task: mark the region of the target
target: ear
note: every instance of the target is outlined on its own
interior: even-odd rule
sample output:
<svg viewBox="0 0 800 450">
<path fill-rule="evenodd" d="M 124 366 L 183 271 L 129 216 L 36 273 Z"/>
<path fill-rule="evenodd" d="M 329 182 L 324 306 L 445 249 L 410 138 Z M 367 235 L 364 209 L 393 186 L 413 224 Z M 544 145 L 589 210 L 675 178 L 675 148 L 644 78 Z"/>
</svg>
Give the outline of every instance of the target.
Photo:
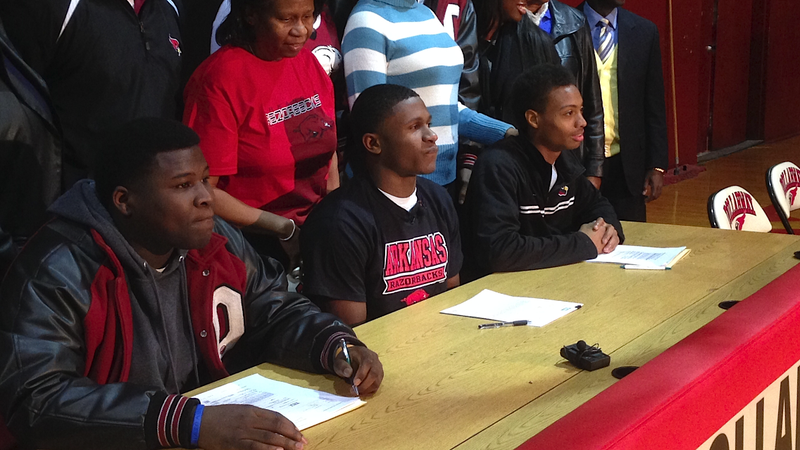
<svg viewBox="0 0 800 450">
<path fill-rule="evenodd" d="M 533 110 L 529 109 L 525 111 L 525 115 L 526 121 L 532 128 L 537 129 L 539 128 L 539 113 Z"/>
<path fill-rule="evenodd" d="M 379 155 L 381 152 L 380 140 L 378 135 L 374 133 L 365 133 L 362 137 L 362 143 L 368 152 L 374 155 Z"/>
<path fill-rule="evenodd" d="M 127 188 L 118 185 L 112 194 L 112 203 L 114 207 L 121 215 L 125 217 L 129 217 L 132 213 L 132 206 L 130 202 L 130 197 L 129 192 Z"/>
<path fill-rule="evenodd" d="M 255 26 L 257 18 L 256 20 L 255 8 L 253 8 L 253 7 L 249 5 L 245 7 L 245 13 L 244 15 L 246 23 L 251 26 Z"/>
</svg>

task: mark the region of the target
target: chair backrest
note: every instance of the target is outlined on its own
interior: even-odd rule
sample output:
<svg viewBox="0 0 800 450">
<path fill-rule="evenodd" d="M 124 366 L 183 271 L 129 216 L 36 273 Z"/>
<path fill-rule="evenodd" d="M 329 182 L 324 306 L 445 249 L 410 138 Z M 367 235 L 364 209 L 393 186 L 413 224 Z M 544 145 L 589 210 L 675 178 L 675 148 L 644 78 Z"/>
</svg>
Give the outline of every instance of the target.
<svg viewBox="0 0 800 450">
<path fill-rule="evenodd" d="M 731 186 L 711 195 L 708 201 L 708 213 L 711 226 L 715 228 L 747 231 L 768 232 L 772 230 L 772 224 L 760 205 L 749 192 L 738 186 Z"/>
<path fill-rule="evenodd" d="M 794 234 L 793 230 L 789 222 L 789 217 L 792 210 L 800 209 L 800 175 L 800 168 L 791 162 L 784 162 L 767 169 L 766 178 L 767 189 L 772 203 L 788 234 Z"/>
</svg>

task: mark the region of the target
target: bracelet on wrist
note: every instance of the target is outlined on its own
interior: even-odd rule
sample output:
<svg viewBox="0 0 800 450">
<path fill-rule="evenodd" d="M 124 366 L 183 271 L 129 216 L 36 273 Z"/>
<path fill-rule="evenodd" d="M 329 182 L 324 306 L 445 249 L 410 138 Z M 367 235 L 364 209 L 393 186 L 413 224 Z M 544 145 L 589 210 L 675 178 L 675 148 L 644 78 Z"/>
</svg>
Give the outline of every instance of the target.
<svg viewBox="0 0 800 450">
<path fill-rule="evenodd" d="M 204 408 L 204 405 L 198 404 L 195 411 L 192 428 L 190 440 L 190 445 L 196 448 L 198 444 L 199 438 L 200 427 Z"/>
<path fill-rule="evenodd" d="M 278 238 L 282 241 L 287 241 L 291 239 L 294 236 L 297 229 L 297 227 L 295 221 L 292 219 L 287 219 L 291 222 L 292 226 L 292 230 L 290 234 L 285 238 Z"/>
<path fill-rule="evenodd" d="M 660 167 L 655 167 L 652 169 L 663 174 L 664 172 L 665 174 L 665 169 L 659 168 Z"/>
</svg>

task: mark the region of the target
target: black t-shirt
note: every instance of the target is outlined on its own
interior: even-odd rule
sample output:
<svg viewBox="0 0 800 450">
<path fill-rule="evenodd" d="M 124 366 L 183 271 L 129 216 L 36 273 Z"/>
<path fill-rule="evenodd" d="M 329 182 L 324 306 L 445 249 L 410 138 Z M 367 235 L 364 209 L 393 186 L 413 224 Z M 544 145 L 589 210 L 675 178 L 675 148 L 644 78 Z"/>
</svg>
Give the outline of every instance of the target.
<svg viewBox="0 0 800 450">
<path fill-rule="evenodd" d="M 442 187 L 425 179 L 417 178 L 417 203 L 410 211 L 406 211 L 387 198 L 367 177 L 357 176 L 346 186 L 335 191 L 321 201 L 310 214 L 302 230 L 301 246 L 304 263 L 304 278 L 303 293 L 319 303 L 330 299 L 367 302 L 367 320 L 371 320 L 445 291 L 446 280 L 459 274 L 462 263 L 461 243 L 457 216 L 451 199 Z"/>
</svg>

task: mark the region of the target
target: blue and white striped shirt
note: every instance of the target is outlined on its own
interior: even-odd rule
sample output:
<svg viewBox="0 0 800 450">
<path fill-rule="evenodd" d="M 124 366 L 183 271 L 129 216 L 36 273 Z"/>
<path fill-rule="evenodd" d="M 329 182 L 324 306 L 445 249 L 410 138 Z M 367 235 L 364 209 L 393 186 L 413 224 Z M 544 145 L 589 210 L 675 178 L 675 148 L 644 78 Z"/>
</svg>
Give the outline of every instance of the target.
<svg viewBox="0 0 800 450">
<path fill-rule="evenodd" d="M 465 137 L 480 143 L 490 144 L 500 139 L 511 126 L 468 109 L 458 102 L 458 91 L 463 62 L 463 53 L 430 9 L 414 0 L 360 0 L 351 13 L 344 33 L 342 45 L 349 102 L 351 107 L 360 93 L 370 86 L 387 83 L 406 86 L 419 94 L 432 116 L 432 129 L 437 133 L 439 150 L 435 172 L 425 177 L 441 185 L 455 181 L 459 130 Z"/>
</svg>

